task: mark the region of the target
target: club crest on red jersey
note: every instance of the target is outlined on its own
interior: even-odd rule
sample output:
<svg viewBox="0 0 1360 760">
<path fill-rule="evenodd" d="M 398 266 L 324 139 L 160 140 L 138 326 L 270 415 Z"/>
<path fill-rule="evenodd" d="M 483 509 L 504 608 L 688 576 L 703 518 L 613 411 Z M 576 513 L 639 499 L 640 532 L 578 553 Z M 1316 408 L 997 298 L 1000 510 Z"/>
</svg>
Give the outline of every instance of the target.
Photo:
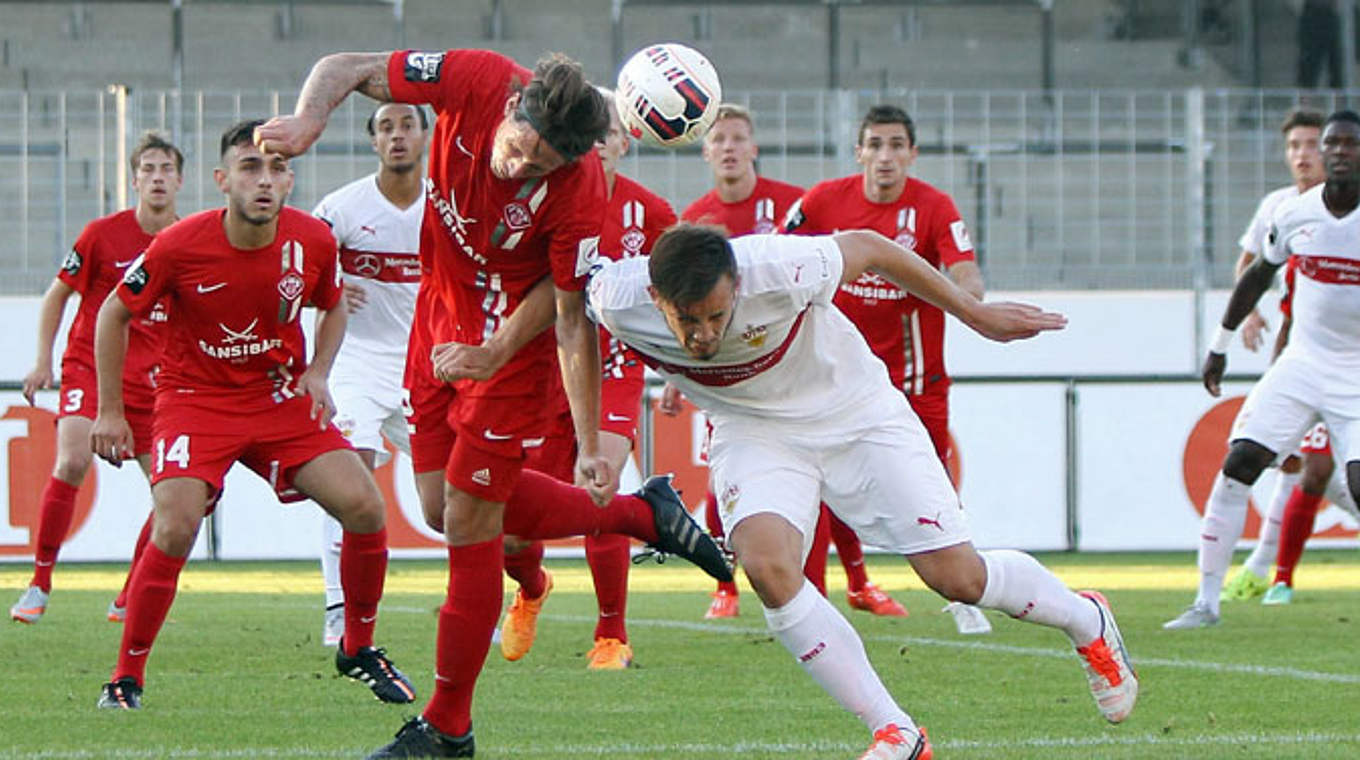
<svg viewBox="0 0 1360 760">
<path fill-rule="evenodd" d="M 281 278 L 278 284 L 278 291 L 285 299 L 292 300 L 299 298 L 305 287 L 305 283 L 302 277 L 295 272 L 290 272 Z"/>
<path fill-rule="evenodd" d="M 520 201 L 513 201 L 504 207 L 503 216 L 506 227 L 512 231 L 520 231 L 530 226 L 533 220 L 532 214 L 527 205 Z"/>
<path fill-rule="evenodd" d="M 633 257 L 641 255 L 643 247 L 646 242 L 646 235 L 639 229 L 633 228 L 625 232 L 620 238 L 620 242 L 624 250 L 625 257 Z"/>
</svg>

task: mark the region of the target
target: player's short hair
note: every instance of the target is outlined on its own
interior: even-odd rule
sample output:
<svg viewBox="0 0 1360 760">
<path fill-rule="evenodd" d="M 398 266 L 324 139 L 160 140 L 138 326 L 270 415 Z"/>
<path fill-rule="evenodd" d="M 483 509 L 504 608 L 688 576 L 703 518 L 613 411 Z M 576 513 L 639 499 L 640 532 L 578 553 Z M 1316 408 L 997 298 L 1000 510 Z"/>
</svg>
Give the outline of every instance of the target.
<svg viewBox="0 0 1360 760">
<path fill-rule="evenodd" d="M 879 104 L 870 107 L 862 119 L 856 138 L 856 145 L 862 144 L 865 131 L 870 125 L 887 124 L 902 124 L 907 132 L 910 146 L 916 146 L 916 129 L 913 121 L 904 109 L 890 104 Z"/>
<path fill-rule="evenodd" d="M 177 173 L 182 173 L 184 159 L 181 150 L 171 142 L 167 136 L 157 130 L 148 130 L 141 134 L 138 142 L 131 152 L 129 159 L 129 165 L 134 174 L 136 173 L 142 154 L 150 150 L 163 150 L 174 159 Z"/>
<path fill-rule="evenodd" d="M 1326 119 L 1326 124 L 1337 122 L 1348 122 L 1360 126 L 1360 114 L 1353 110 L 1345 109 L 1336 111 L 1329 115 Z"/>
<path fill-rule="evenodd" d="M 254 132 L 256 128 L 265 124 L 265 119 L 250 119 L 233 124 L 223 132 L 220 142 L 219 158 L 224 158 L 229 149 L 236 146 L 254 143 Z"/>
<path fill-rule="evenodd" d="M 723 102 L 719 106 L 714 123 L 727 119 L 738 119 L 744 121 L 753 135 L 755 131 L 754 116 L 749 109 L 739 104 L 727 102 Z"/>
<path fill-rule="evenodd" d="M 530 125 L 545 142 L 570 162 L 593 149 L 596 143 L 603 140 L 609 125 L 609 115 L 605 99 L 593 85 L 586 80 L 581 64 L 560 53 L 551 53 L 538 61 L 530 83 L 518 89 L 521 99 L 512 117 Z"/>
<path fill-rule="evenodd" d="M 736 264 L 731 246 L 722 229 L 712 226 L 681 223 L 665 231 L 653 245 L 648 264 L 651 283 L 660 297 L 677 306 L 684 307 L 697 303 L 707 297 L 724 275 L 736 279 Z"/>
<path fill-rule="evenodd" d="M 1314 109 L 1302 107 L 1289 110 L 1281 124 L 1281 133 L 1286 135 L 1293 129 L 1297 127 L 1309 127 L 1321 129 L 1326 119 L 1323 113 Z"/>
<path fill-rule="evenodd" d="M 418 115 L 422 131 L 428 131 L 429 126 L 428 117 L 424 108 L 417 104 L 394 103 L 383 103 L 378 105 L 369 116 L 366 123 L 366 129 L 370 137 L 375 136 L 376 121 L 377 113 L 385 107 L 389 105 L 406 105 L 414 109 Z"/>
</svg>

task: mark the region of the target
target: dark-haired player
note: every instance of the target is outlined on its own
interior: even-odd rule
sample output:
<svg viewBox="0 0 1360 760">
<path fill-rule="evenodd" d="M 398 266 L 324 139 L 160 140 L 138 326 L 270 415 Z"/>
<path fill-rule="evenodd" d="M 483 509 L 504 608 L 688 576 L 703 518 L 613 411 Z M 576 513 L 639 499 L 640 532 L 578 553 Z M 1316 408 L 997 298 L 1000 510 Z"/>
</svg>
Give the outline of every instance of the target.
<svg viewBox="0 0 1360 760">
<path fill-rule="evenodd" d="M 1098 592 L 1073 593 L 1033 558 L 1018 551 L 975 551 L 970 541 L 966 517 L 926 431 L 859 332 L 831 302 L 839 288 L 872 267 L 901 287 L 942 307 L 985 337 L 1003 342 L 1063 327 L 1065 318 L 1024 304 L 981 303 L 917 256 L 873 231 L 856 230 L 823 237 L 747 236 L 729 241 L 712 227 L 680 225 L 661 236 L 649 257 L 606 264 L 590 281 L 590 303 L 601 324 L 682 391 L 713 420 L 711 471 L 729 541 L 763 605 L 768 628 L 804 670 L 843 708 L 863 721 L 874 738 L 863 760 L 913 760 L 930 755 L 925 737 L 879 680 L 853 627 L 800 572 L 822 500 L 866 540 L 905 555 L 924 583 L 947 598 L 1001 610 L 1017 618 L 1062 630 L 1075 644 L 1100 712 L 1110 722 L 1124 721 L 1135 705 L 1138 685 L 1108 604 Z M 759 327 L 765 340 L 749 341 L 750 325 Z"/>
<path fill-rule="evenodd" d="M 32 405 L 37 389 L 52 387 L 52 346 L 67 301 L 74 292 L 81 296 L 62 360 L 57 429 L 56 464 L 41 497 L 33 576 L 28 589 L 10 609 L 11 619 L 35 624 L 45 612 L 51 590 L 53 566 L 70 527 L 78 490 L 92 462 L 89 435 L 98 404 L 94 354 L 95 323 L 99 307 L 135 259 L 149 246 L 155 234 L 177 220 L 176 197 L 182 186 L 183 156 L 178 148 L 158 133 L 145 133 L 130 155 L 133 187 L 138 195 L 136 207 L 94 220 L 85 227 L 43 299 L 40 312 L 37 361 L 23 381 L 23 396 Z M 128 451 L 149 475 L 154 374 L 160 347 L 159 326 L 166 316 L 162 309 L 130 323 L 127 361 L 122 379 L 128 419 L 134 430 L 135 449 Z M 108 619 L 117 622 L 124 618 L 127 586 L 109 606 Z M 133 565 L 149 538 L 151 519 L 149 514 L 134 548 Z"/>
<path fill-rule="evenodd" d="M 1205 388 L 1217 397 L 1226 365 L 1226 351 L 1237 329 L 1273 281 L 1276 270 L 1294 256 L 1296 271 L 1289 343 L 1251 391 L 1242 407 L 1250 412 L 1239 417 L 1220 475 L 1216 478 L 1205 508 L 1198 560 L 1200 580 L 1196 599 L 1182 614 L 1162 625 L 1169 629 L 1194 629 L 1218 624 L 1220 595 L 1233 546 L 1242 533 L 1251 485 L 1279 454 L 1291 452 L 1319 416 L 1327 426 L 1338 461 L 1345 463 L 1345 477 L 1353 498 L 1360 490 L 1360 332 L 1360 289 L 1356 272 L 1360 270 L 1360 215 L 1354 213 L 1360 202 L 1360 114 L 1346 110 L 1328 116 L 1321 135 L 1321 150 L 1326 182 L 1280 204 L 1273 217 L 1264 252 L 1239 278 L 1210 347 L 1202 372 Z"/>
<path fill-rule="evenodd" d="M 594 148 L 608 127 L 607 105 L 574 61 L 557 54 L 542 59 L 532 73 L 499 53 L 477 49 L 438 52 L 342 53 L 323 57 L 310 72 L 292 116 L 275 118 L 255 135 L 266 148 L 297 156 L 321 135 L 331 111 L 355 89 L 379 100 L 431 104 L 437 115 L 431 143 L 421 255 L 425 271 L 418 300 L 430 293 L 429 308 L 418 306 L 415 330 L 425 330 L 434 349 L 449 343 L 477 346 L 488 342 L 536 283 L 550 275 L 556 289 L 555 331 L 561 374 L 579 444 L 579 475 L 602 503 L 615 491 L 617 479 L 599 449 L 600 365 L 596 327 L 586 318 L 582 290 L 589 260 L 594 259 L 606 197 L 602 169 Z M 486 380 L 465 379 L 413 397 L 413 457 L 418 467 L 442 466 L 447 480 L 442 508 L 426 520 L 442 525 L 449 552 L 449 591 L 439 614 L 435 691 L 422 716 L 409 722 L 391 745 L 375 752 L 375 757 L 472 755 L 471 702 L 500 608 L 504 505 L 519 479 L 526 447 L 538 442 L 545 424 L 543 400 L 553 352 L 552 337 L 543 333 L 516 351 Z M 422 418 L 443 418 L 451 435 L 420 442 Z"/>
<path fill-rule="evenodd" d="M 422 164 L 428 136 L 428 117 L 419 106 L 391 103 L 378 106 L 365 125 L 379 162 L 378 171 L 349 183 L 325 196 L 312 213 L 329 224 L 338 242 L 349 318 L 345 337 L 329 379 L 337 410 L 335 422 L 370 469 L 383 465 L 390 456 L 383 440 L 409 455 L 410 447 L 403 403 L 403 379 L 420 272 L 419 239 L 425 204 Z M 344 600 L 340 580 L 341 525 L 333 518 L 323 515 L 322 565 L 325 593 L 322 644 L 336 647 L 344 631 Z"/>
<path fill-rule="evenodd" d="M 949 195 L 908 174 L 918 154 L 915 125 L 907 112 L 893 105 L 874 105 L 864 115 L 856 138 L 855 155 L 862 172 L 815 185 L 795 204 L 784 223 L 785 231 L 800 234 L 829 234 L 839 230 L 870 229 L 892 239 L 946 275 L 977 300 L 983 297 L 983 280 L 965 224 Z M 944 365 L 945 314 L 939 307 L 904 291 L 874 271 L 865 271 L 857 280 L 842 285 L 834 300 L 837 307 L 861 330 L 875 355 L 886 364 L 892 385 L 902 391 L 927 431 L 937 455 L 944 463 L 949 455 L 948 398 L 950 380 Z M 857 568 L 845 563 L 850 579 L 848 598 L 851 607 L 879 610 L 869 602 L 882 592 L 866 582 L 861 563 Z M 859 542 L 848 527 L 831 515 L 827 521 L 843 556 L 847 546 L 859 553 Z M 889 598 L 880 607 L 901 606 Z"/>
<path fill-rule="evenodd" d="M 384 502 L 370 473 L 331 421 L 334 410 L 326 380 L 346 326 L 335 240 L 322 220 L 283 205 L 294 179 L 286 157 L 262 152 L 251 141 L 258 120 L 235 124 L 224 133 L 214 178 L 227 199 L 227 208 L 198 212 L 161 232 L 100 309 L 95 333 L 100 409 L 89 440 L 96 455 L 115 462 L 138 444 L 126 420 L 121 384 L 126 355 L 125 328 L 135 315 L 145 315 L 163 298 L 169 314 L 152 427 L 152 491 L 155 513 L 151 541 L 133 570 L 117 664 L 98 701 L 101 708 L 140 708 L 147 657 L 173 601 L 179 577 L 201 521 L 221 491 L 226 470 L 238 460 L 269 482 L 283 501 L 311 497 L 345 526 L 340 568 L 346 600 L 346 631 L 336 656 L 337 670 L 369 685 L 379 700 L 413 702 L 411 684 L 373 644 L 373 629 L 385 577 L 387 554 Z M 308 304 L 317 308 L 314 356 L 309 364 L 299 315 Z"/>
</svg>

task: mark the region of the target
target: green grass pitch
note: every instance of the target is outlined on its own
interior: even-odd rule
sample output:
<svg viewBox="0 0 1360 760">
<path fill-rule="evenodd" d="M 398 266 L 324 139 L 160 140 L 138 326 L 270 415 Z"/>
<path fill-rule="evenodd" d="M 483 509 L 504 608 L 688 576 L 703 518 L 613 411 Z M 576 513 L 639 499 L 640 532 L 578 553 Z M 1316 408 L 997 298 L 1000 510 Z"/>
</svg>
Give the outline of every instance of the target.
<svg viewBox="0 0 1360 760">
<path fill-rule="evenodd" d="M 912 610 L 907 619 L 879 619 L 860 612 L 849 613 L 886 685 L 931 735 L 937 758 L 1360 758 L 1360 645 L 1360 556 L 1350 551 L 1305 554 L 1294 605 L 1269 609 L 1256 603 L 1225 603 L 1223 623 L 1215 629 L 1169 633 L 1159 627 L 1191 600 L 1196 575 L 1190 554 L 1050 555 L 1040 557 L 1072 586 L 1101 588 L 1114 606 L 1143 683 L 1138 709 L 1125 725 L 1107 726 L 1094 707 L 1076 658 L 1061 633 L 991 615 L 992 635 L 961 637 L 936 598 L 894 557 L 871 557 L 870 575 Z M 0 625 L 0 758 L 358 758 L 389 740 L 406 715 L 415 715 L 432 689 L 435 618 L 445 580 L 442 562 L 392 562 L 377 638 L 421 692 L 416 706 L 380 705 L 363 685 L 335 676 L 331 651 L 320 647 L 320 577 L 314 563 L 197 563 L 186 569 L 170 618 L 151 657 L 143 711 L 117 714 L 97 711 L 93 705 L 114 661 L 120 629 L 102 616 L 123 575 L 121 566 L 59 565 L 49 612 L 37 626 Z M 583 667 L 593 627 L 594 603 L 583 561 L 549 561 L 558 583 L 544 610 L 537 646 L 522 662 L 506 663 L 493 646 L 477 694 L 473 720 L 481 759 L 654 758 L 784 760 L 845 760 L 859 756 L 869 741 L 862 725 L 831 702 L 766 632 L 757 599 L 746 590 L 739 619 L 720 623 L 702 621 L 709 583 L 684 563 L 634 568 L 628 613 L 637 666 L 626 673 L 593 673 Z M 29 576 L 27 566 L 1 565 L 0 593 L 16 597 Z M 844 611 L 844 577 L 833 558 L 829 572 L 833 602 Z"/>
</svg>

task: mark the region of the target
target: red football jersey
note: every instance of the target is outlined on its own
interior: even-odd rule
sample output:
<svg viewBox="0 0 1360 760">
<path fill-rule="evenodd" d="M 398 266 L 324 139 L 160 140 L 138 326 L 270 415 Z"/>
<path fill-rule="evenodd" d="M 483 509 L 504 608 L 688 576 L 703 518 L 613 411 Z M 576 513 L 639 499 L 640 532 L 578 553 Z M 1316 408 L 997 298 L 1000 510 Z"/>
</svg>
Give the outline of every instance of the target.
<svg viewBox="0 0 1360 760">
<path fill-rule="evenodd" d="M 903 194 L 892 203 L 873 203 L 864 196 L 862 174 L 822 182 L 811 188 L 785 220 L 785 231 L 800 234 L 827 234 L 840 230 L 873 229 L 918 254 L 932 265 L 942 269 L 976 258 L 967 230 L 950 196 L 922 181 L 909 177 Z M 945 392 L 950 382 L 944 365 L 944 311 L 903 291 L 876 273 L 867 272 L 853 282 L 842 285 L 834 302 L 858 327 L 875 353 L 886 365 L 893 383 L 910 395 Z"/>
<path fill-rule="evenodd" d="M 129 209 L 94 220 L 86 226 L 63 263 L 57 277 L 82 296 L 68 335 L 63 361 L 71 361 L 94 368 L 94 335 L 98 310 L 130 266 L 151 244 L 153 237 L 142 229 L 136 218 L 135 210 Z M 124 371 L 124 384 L 150 390 L 152 376 L 159 359 L 162 337 L 160 328 L 166 317 L 164 309 L 153 309 L 144 316 L 133 320 L 129 327 L 128 348 Z"/>
<path fill-rule="evenodd" d="M 493 139 L 513 83 L 528 83 L 532 73 L 501 54 L 482 50 L 454 50 L 446 52 L 397 51 L 388 60 L 389 85 L 395 101 L 431 105 L 438 114 L 430 141 L 430 161 L 426 181 L 428 207 L 423 221 L 420 247 L 423 264 L 449 318 L 430 323 L 430 339 L 436 343 L 454 341 L 478 346 L 488 339 L 536 283 L 549 274 L 559 289 L 579 291 L 584 288 L 586 268 L 577 264 L 596 252 L 605 197 L 603 171 L 595 150 L 546 176 L 521 180 L 501 180 L 490 169 Z M 488 382 L 458 382 L 459 392 L 469 396 L 524 395 L 540 392 L 542 364 L 556 352 L 550 334 L 533 339 Z"/>
<path fill-rule="evenodd" d="M 748 234 L 768 234 L 777 231 L 788 210 L 804 193 L 801 187 L 758 176 L 753 193 L 744 200 L 734 203 L 724 203 L 715 188 L 692 203 L 683 212 L 680 218 L 690 222 L 719 225 L 726 228 L 730 238 Z"/>
<path fill-rule="evenodd" d="M 215 395 L 268 393 L 277 401 L 293 395 L 293 381 L 307 368 L 305 340 L 299 318 L 303 305 L 313 305 L 326 311 L 336 306 L 342 295 L 336 243 L 326 223 L 308 214 L 286 206 L 280 213 L 275 241 L 258 249 L 240 250 L 230 246 L 223 228 L 224 209 L 208 210 L 188 217 L 160 233 L 139 262 L 130 267 L 116 293 L 134 314 L 146 314 L 158 299 L 165 298 L 169 315 L 165 349 L 158 381 L 158 393 L 210 391 Z"/>
<path fill-rule="evenodd" d="M 616 174 L 614 187 L 609 199 L 603 222 L 599 248 L 601 253 L 614 261 L 648 254 L 657 238 L 677 221 L 676 215 L 666 200 L 629 178 Z M 629 348 L 616 339 L 604 328 L 600 327 L 600 346 L 603 360 L 602 373 L 604 383 L 636 375 L 642 372 L 639 357 Z M 569 435 L 572 430 L 568 404 L 559 378 L 553 382 L 552 393 L 557 396 L 553 404 L 559 422 L 550 435 Z M 567 415 L 563 428 L 561 415 Z"/>
</svg>

